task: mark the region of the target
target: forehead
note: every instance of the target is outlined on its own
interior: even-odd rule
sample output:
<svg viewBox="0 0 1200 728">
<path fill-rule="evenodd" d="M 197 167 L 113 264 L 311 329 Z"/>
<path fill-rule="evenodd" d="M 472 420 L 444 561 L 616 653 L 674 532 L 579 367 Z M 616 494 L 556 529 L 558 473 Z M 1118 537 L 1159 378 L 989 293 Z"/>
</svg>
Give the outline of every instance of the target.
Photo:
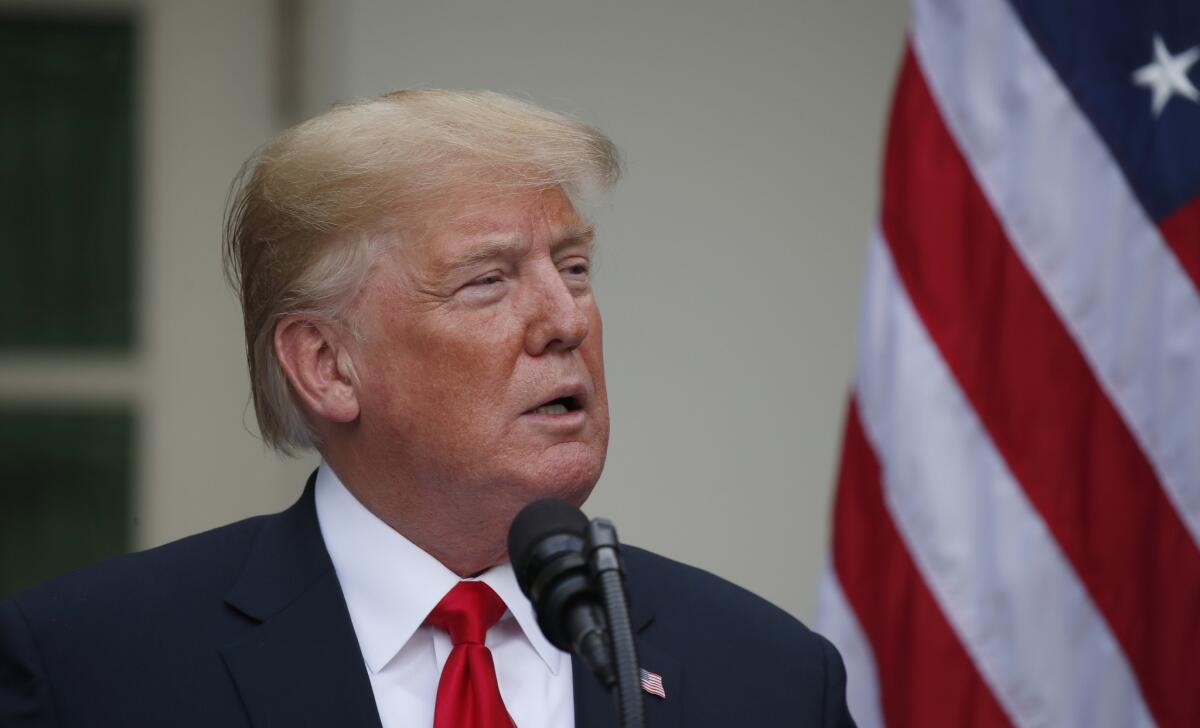
<svg viewBox="0 0 1200 728">
<path fill-rule="evenodd" d="M 461 195 L 447 204 L 443 212 L 437 216 L 413 252 L 425 262 L 435 265 L 450 260 L 481 247 L 503 246 L 527 249 L 533 246 L 539 247 L 589 235 L 591 227 L 561 190 L 555 188 L 498 194 Z"/>
<path fill-rule="evenodd" d="M 582 218 L 568 197 L 558 188 L 503 193 L 487 192 L 463 195 L 449 204 L 440 224 L 430 237 L 438 237 L 443 231 L 459 235 L 474 236 L 494 233 L 551 234 L 567 231 L 583 224 Z"/>
</svg>

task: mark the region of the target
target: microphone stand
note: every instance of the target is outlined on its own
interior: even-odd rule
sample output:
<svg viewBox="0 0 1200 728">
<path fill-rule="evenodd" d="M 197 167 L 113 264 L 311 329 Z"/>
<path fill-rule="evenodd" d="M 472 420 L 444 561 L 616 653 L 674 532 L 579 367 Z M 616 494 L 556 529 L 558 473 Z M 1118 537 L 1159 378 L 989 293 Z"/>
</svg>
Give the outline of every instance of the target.
<svg viewBox="0 0 1200 728">
<path fill-rule="evenodd" d="M 617 672 L 617 698 L 621 727 L 626 728 L 645 728 L 644 709 L 639 666 L 624 586 L 624 577 L 618 551 L 618 541 L 613 523 L 605 519 L 595 519 L 589 524 L 585 537 L 585 551 L 594 583 L 598 586 L 608 618 L 613 654 Z"/>
</svg>

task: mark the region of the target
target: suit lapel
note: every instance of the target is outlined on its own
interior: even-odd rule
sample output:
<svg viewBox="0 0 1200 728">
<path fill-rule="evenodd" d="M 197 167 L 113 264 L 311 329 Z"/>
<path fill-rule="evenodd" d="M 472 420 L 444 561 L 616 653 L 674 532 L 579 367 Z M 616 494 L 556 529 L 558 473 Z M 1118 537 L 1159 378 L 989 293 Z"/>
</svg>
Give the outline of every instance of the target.
<svg viewBox="0 0 1200 728">
<path fill-rule="evenodd" d="M 601 685 L 582 662 L 572 655 L 572 669 L 575 723 L 576 728 L 611 728 L 618 725 L 618 716 L 614 699 Z"/>
<path fill-rule="evenodd" d="M 677 728 L 682 725 L 682 669 L 678 661 L 667 652 L 659 648 L 653 641 L 653 611 L 640 602 L 632 602 L 631 620 L 635 628 L 635 638 L 640 666 L 662 677 L 666 700 L 643 692 L 646 724 L 655 728 Z M 577 728 L 610 728 L 619 724 L 615 697 L 605 690 L 581 661 L 572 656 L 572 670 L 575 706 L 575 723 Z"/>
<path fill-rule="evenodd" d="M 315 472 L 299 501 L 287 511 L 267 519 L 253 547 L 242 575 L 226 598 L 227 604 L 259 623 L 243 639 L 221 651 L 254 726 L 337 725 L 381 727 L 373 692 L 339 583 L 320 534 L 314 499 Z M 656 728 L 677 728 L 682 725 L 682 670 L 678 661 L 654 644 L 653 611 L 635 601 L 631 606 L 640 666 L 662 676 L 667 699 L 644 695 L 647 724 Z M 572 657 L 576 726 L 580 728 L 610 728 L 618 723 L 616 705 L 584 665 Z"/>
<path fill-rule="evenodd" d="M 227 597 L 228 604 L 259 623 L 245 638 L 221 651 L 254 726 L 332 725 L 381 726 L 370 683 L 341 589 L 319 531 L 313 494 L 315 473 L 300 500 L 291 509 L 267 519 L 254 545 L 242 576 Z"/>
</svg>

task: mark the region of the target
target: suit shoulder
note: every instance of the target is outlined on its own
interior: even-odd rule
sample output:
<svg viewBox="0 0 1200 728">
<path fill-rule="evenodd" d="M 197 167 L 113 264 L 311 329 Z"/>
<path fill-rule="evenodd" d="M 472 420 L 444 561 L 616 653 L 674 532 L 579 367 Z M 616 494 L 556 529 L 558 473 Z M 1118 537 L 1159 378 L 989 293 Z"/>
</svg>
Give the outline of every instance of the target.
<svg viewBox="0 0 1200 728">
<path fill-rule="evenodd" d="M 744 636 L 759 634 L 770 640 L 782 640 L 803 643 L 807 649 L 823 650 L 823 639 L 786 611 L 748 590 L 709 572 L 635 547 L 621 546 L 634 599 L 645 597 L 657 613 L 693 628 L 699 627 L 735 632 Z"/>
<path fill-rule="evenodd" d="M 127 613 L 129 605 L 138 604 L 143 609 L 152 609 L 166 602 L 177 603 L 191 595 L 229 589 L 238 577 L 250 546 L 268 516 L 257 516 L 193 535 L 147 550 L 125 554 L 59 576 L 19 594 L 12 600 L 33 624 L 78 618 L 85 613 L 90 621 L 109 613 Z"/>
<path fill-rule="evenodd" d="M 845 669 L 835 647 L 785 611 L 746 590 L 708 572 L 638 549 L 622 547 L 635 617 L 641 604 L 650 614 L 638 641 L 642 647 L 653 646 L 687 668 L 682 677 L 684 688 L 693 702 L 693 716 L 704 716 L 704 725 L 770 725 L 781 715 L 795 716 L 797 724 L 853 726 L 845 702 Z M 750 703 L 740 698 L 755 696 Z"/>
</svg>

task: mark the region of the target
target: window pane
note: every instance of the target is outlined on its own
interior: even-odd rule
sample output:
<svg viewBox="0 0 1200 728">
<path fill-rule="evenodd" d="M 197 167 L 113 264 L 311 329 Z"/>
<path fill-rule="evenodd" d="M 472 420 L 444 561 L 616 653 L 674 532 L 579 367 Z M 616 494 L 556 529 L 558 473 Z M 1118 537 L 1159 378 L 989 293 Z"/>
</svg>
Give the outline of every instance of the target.
<svg viewBox="0 0 1200 728">
<path fill-rule="evenodd" d="M 0 17 L 0 191 L 0 350 L 129 350 L 133 343 L 134 35 L 128 21 L 62 21 Z"/>
<path fill-rule="evenodd" d="M 126 551 L 128 547 L 130 488 L 133 470 L 132 459 L 133 418 L 128 411 L 24 412 L 0 411 L 0 531 L 0 599 L 73 568 Z"/>
</svg>

